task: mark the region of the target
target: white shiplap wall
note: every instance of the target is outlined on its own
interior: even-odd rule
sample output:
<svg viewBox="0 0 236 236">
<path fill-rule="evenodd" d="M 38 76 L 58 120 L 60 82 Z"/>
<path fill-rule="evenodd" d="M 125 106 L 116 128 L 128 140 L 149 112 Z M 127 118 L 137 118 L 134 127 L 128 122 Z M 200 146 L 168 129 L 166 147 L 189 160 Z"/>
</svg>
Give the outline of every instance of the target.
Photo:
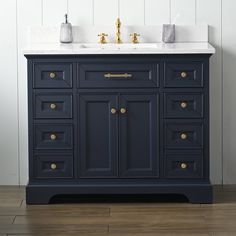
<svg viewBox="0 0 236 236">
<path fill-rule="evenodd" d="M 236 175 L 234 169 L 236 162 L 236 141 L 234 134 L 236 130 L 236 110 L 234 106 L 236 83 L 234 76 L 236 65 L 236 34 L 232 24 L 236 19 L 235 10 L 236 4 L 235 0 L 85 0 L 6 0 L 1 4 L 0 19 L 2 23 L 0 42 L 0 65 L 1 77 L 0 98 L 2 102 L 1 108 L 0 125 L 0 184 L 26 184 L 28 172 L 27 161 L 27 94 L 26 71 L 26 61 L 22 53 L 22 49 L 26 43 L 27 39 L 26 31 L 29 26 L 42 25 L 59 25 L 63 20 L 64 13 L 68 12 L 70 21 L 75 25 L 114 25 L 115 19 L 120 16 L 123 24 L 150 25 L 159 25 L 163 23 L 190 24 L 199 24 L 206 23 L 210 25 L 210 42 L 217 48 L 217 53 L 211 58 L 211 176 L 212 182 L 218 184 L 223 182 L 236 184 Z"/>
</svg>

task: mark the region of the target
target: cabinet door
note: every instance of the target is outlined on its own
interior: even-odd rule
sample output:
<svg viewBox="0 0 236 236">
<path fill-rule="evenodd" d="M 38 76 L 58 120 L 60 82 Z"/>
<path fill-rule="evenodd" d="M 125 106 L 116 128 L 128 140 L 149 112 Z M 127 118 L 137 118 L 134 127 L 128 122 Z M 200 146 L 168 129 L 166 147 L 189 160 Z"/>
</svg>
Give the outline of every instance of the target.
<svg viewBox="0 0 236 236">
<path fill-rule="evenodd" d="M 113 114 L 111 110 L 117 108 L 117 96 L 109 94 L 107 95 L 84 94 L 79 97 L 79 144 L 79 177 L 116 177 L 118 174 L 118 168 L 117 164 L 118 160 L 118 113 Z"/>
<path fill-rule="evenodd" d="M 120 143 L 120 154 L 119 158 L 120 162 L 120 177 L 157 177 L 158 175 L 159 154 L 158 149 L 158 141 L 157 134 L 159 133 L 158 128 L 158 118 L 157 114 L 158 110 L 157 105 L 157 94 L 132 94 L 134 95 L 129 94 L 127 95 L 121 95 L 120 98 Z"/>
</svg>

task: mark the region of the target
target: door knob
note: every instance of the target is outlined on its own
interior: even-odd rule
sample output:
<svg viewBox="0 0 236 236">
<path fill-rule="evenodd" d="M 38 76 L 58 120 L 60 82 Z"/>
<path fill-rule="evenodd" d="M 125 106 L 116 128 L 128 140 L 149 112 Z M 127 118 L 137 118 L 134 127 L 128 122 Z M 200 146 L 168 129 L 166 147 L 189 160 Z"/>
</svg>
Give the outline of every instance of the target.
<svg viewBox="0 0 236 236">
<path fill-rule="evenodd" d="M 186 169 L 188 167 L 186 163 L 181 163 L 181 167 L 182 169 Z"/>
<path fill-rule="evenodd" d="M 112 114 L 116 114 L 117 112 L 118 111 L 114 108 L 112 108 L 111 111 Z"/>
<path fill-rule="evenodd" d="M 188 135 L 186 133 L 182 133 L 180 136 L 182 140 L 186 140 L 188 137 Z"/>
<path fill-rule="evenodd" d="M 128 111 L 124 108 L 121 108 L 120 111 L 120 113 L 124 114 Z"/>
<path fill-rule="evenodd" d="M 51 167 L 52 170 L 55 170 L 57 167 L 58 166 L 54 163 L 52 163 L 50 167 Z"/>
</svg>

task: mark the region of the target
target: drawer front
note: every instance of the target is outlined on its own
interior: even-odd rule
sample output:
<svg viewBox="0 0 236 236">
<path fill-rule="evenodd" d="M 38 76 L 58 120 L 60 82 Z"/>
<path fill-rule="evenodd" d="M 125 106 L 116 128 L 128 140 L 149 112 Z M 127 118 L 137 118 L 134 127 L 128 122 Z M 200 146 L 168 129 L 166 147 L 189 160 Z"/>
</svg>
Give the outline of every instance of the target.
<svg viewBox="0 0 236 236">
<path fill-rule="evenodd" d="M 73 178 L 73 159 L 72 155 L 46 155 L 42 154 L 44 155 L 38 155 L 34 156 L 34 177 L 37 178 Z"/>
<path fill-rule="evenodd" d="M 173 154 L 166 154 L 165 159 L 165 170 L 164 174 L 166 178 L 203 178 L 203 166 L 202 159 L 203 161 L 202 155 L 199 151 L 199 153 L 190 152 L 192 153 L 180 153 L 176 152 Z"/>
<path fill-rule="evenodd" d="M 203 94 L 198 94 L 190 93 L 192 94 L 182 93 L 166 93 L 164 96 L 164 113 L 166 118 L 203 118 Z"/>
<path fill-rule="evenodd" d="M 159 64 L 123 64 L 119 63 L 107 64 L 93 64 L 83 64 L 79 66 L 79 87 L 83 88 L 96 87 L 157 87 L 159 78 Z"/>
<path fill-rule="evenodd" d="M 34 77 L 33 84 L 34 88 L 71 88 L 72 86 L 72 63 L 35 63 L 34 66 L 34 74 L 33 79 Z"/>
<path fill-rule="evenodd" d="M 203 87 L 203 73 L 204 67 L 202 62 L 201 62 L 200 62 L 178 61 L 180 62 L 166 62 L 165 65 L 165 71 L 164 86 L 167 87 Z"/>
<path fill-rule="evenodd" d="M 35 97 L 35 118 L 48 118 L 46 119 L 55 118 L 64 118 L 64 119 L 68 118 L 72 118 L 72 95 L 58 94 L 49 95 L 45 94 L 36 94 Z"/>
<path fill-rule="evenodd" d="M 35 127 L 35 133 L 34 148 L 39 150 L 46 149 L 72 149 L 73 147 L 73 140 L 72 125 L 56 124 L 36 124 Z"/>
<path fill-rule="evenodd" d="M 168 148 L 181 149 L 202 148 L 203 146 L 203 123 L 201 122 L 187 121 L 186 122 L 182 121 L 170 121 L 165 124 L 165 147 Z"/>
</svg>

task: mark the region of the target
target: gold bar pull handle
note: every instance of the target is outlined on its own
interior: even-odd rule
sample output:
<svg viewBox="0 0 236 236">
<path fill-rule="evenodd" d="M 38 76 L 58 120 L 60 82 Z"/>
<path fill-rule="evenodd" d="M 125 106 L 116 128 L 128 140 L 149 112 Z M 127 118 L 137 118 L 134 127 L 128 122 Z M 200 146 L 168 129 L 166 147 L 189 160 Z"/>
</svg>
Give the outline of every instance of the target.
<svg viewBox="0 0 236 236">
<path fill-rule="evenodd" d="M 107 78 L 132 78 L 132 74 L 127 73 L 119 74 L 106 73 L 105 75 L 104 73 L 104 77 Z"/>
</svg>

